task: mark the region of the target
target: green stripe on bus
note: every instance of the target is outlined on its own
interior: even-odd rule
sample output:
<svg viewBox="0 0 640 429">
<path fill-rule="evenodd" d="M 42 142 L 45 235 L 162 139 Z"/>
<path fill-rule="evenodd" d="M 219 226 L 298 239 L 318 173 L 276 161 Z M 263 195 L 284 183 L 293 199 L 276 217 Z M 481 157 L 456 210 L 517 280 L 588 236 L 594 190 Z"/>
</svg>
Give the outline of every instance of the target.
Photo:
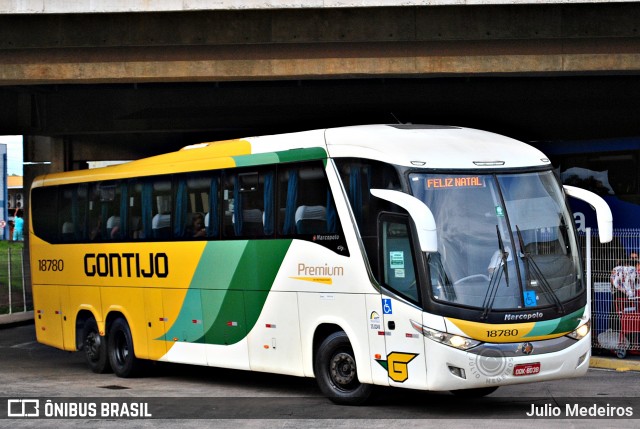
<svg viewBox="0 0 640 429">
<path fill-rule="evenodd" d="M 208 243 L 203 253 L 177 319 L 164 336 L 168 341 L 174 338 L 183 341 L 225 345 L 237 343 L 251 331 L 259 316 L 292 240 L 215 241 Z M 195 319 L 204 321 L 201 325 L 192 323 Z"/>
<path fill-rule="evenodd" d="M 298 149 L 276 152 L 278 156 L 281 163 L 314 160 L 320 159 L 324 159 L 328 156 L 324 148 L 318 147 L 314 147 L 312 148 Z"/>
<path fill-rule="evenodd" d="M 584 314 L 584 308 L 558 319 L 550 320 L 546 321 L 536 322 L 533 328 L 525 337 L 532 337 L 556 334 L 561 333 L 570 332 L 577 328 L 580 322 L 579 318 Z"/>
<path fill-rule="evenodd" d="M 262 165 L 275 164 L 279 162 L 278 156 L 274 153 L 260 153 L 258 154 L 244 155 L 232 157 L 236 163 L 236 167 L 241 167 Z"/>
<path fill-rule="evenodd" d="M 234 156 L 233 157 L 237 167 L 242 167 L 293 162 L 295 162 L 322 159 L 326 159 L 327 155 L 326 151 L 320 147 L 297 149 L 270 153 L 262 153 L 246 155 Z"/>
</svg>

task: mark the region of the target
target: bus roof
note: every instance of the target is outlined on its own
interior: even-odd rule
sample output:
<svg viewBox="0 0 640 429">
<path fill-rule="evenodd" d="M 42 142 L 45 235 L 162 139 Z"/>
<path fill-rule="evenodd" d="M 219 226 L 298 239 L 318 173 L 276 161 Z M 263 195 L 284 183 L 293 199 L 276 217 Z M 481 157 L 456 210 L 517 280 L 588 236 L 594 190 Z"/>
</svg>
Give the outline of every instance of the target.
<svg viewBox="0 0 640 429">
<path fill-rule="evenodd" d="M 325 129 L 197 144 L 186 147 L 178 151 L 102 168 L 51 174 L 34 179 L 33 186 L 118 179 L 135 176 L 154 175 L 264 164 L 327 157 L 351 157 L 372 159 L 405 166 L 447 169 L 514 168 L 551 165 L 544 154 L 538 150 L 522 142 L 497 134 L 473 129 L 449 126 L 419 125 L 366 125 Z"/>
<path fill-rule="evenodd" d="M 282 150 L 286 147 L 303 147 L 307 145 L 326 145 L 329 156 L 336 158 L 345 157 L 368 158 L 405 166 L 448 169 L 509 168 L 543 166 L 551 165 L 546 156 L 537 149 L 517 140 L 494 133 L 474 129 L 450 126 L 399 124 L 395 125 L 367 125 L 325 129 L 323 142 L 318 140 L 318 130 L 298 133 L 248 138 L 254 153 L 263 151 Z"/>
</svg>

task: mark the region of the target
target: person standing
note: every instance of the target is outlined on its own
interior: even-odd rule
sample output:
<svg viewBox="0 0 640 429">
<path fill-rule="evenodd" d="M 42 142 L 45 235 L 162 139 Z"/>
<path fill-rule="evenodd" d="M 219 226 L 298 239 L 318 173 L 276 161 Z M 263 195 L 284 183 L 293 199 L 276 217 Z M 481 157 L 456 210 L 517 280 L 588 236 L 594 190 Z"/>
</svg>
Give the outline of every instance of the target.
<svg viewBox="0 0 640 429">
<path fill-rule="evenodd" d="M 13 240 L 16 241 L 23 241 L 23 233 L 24 221 L 23 217 L 22 210 L 18 209 L 16 209 L 15 217 L 14 219 Z"/>
</svg>

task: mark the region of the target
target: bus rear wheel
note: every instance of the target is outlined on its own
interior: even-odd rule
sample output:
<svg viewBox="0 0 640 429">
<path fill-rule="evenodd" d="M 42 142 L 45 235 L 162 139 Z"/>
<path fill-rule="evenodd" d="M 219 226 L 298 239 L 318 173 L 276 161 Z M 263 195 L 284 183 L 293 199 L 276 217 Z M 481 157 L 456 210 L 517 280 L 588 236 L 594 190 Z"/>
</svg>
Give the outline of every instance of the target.
<svg viewBox="0 0 640 429">
<path fill-rule="evenodd" d="M 111 370 L 107 353 L 106 337 L 100 336 L 97 324 L 94 318 L 89 318 L 85 323 L 83 329 L 82 338 L 84 355 L 90 369 L 95 373 L 99 373 L 100 374 L 110 372 Z"/>
<path fill-rule="evenodd" d="M 360 383 L 357 376 L 357 371 L 354 353 L 348 338 L 344 332 L 340 331 L 332 334 L 323 341 L 318 349 L 314 363 L 314 370 L 317 382 L 322 393 L 336 404 L 351 405 L 363 404 L 370 396 L 374 386 Z"/>
<path fill-rule="evenodd" d="M 108 340 L 108 353 L 109 361 L 114 372 L 118 376 L 124 378 L 136 377 L 140 372 L 142 363 L 139 359 L 135 357 L 132 337 L 130 329 L 127 322 L 122 318 L 118 318 L 113 322 L 109 331 Z"/>
</svg>

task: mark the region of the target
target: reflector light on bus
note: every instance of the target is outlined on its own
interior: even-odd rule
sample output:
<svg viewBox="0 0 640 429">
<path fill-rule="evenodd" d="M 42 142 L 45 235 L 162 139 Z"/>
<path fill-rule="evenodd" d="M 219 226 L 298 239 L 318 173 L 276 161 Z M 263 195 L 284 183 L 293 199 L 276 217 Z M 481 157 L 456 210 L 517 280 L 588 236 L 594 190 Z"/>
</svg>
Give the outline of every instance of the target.
<svg viewBox="0 0 640 429">
<path fill-rule="evenodd" d="M 498 166 L 503 165 L 506 163 L 503 161 L 473 161 L 473 165 L 474 164 L 478 166 Z"/>
</svg>

